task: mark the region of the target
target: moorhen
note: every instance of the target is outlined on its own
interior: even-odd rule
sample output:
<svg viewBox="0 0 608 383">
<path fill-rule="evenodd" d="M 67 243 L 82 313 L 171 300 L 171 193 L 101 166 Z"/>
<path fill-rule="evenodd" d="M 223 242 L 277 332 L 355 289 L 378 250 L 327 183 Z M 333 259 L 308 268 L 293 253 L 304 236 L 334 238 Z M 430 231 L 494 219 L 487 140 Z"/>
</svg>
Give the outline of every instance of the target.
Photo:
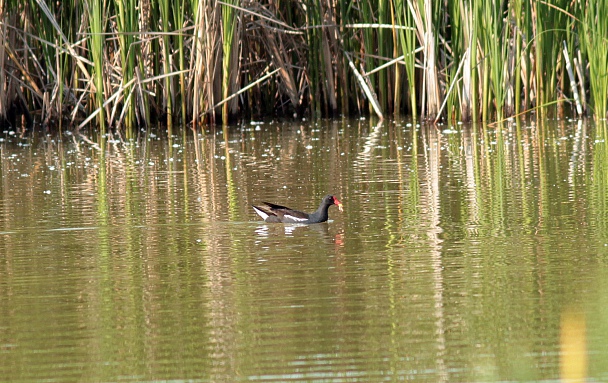
<svg viewBox="0 0 608 383">
<path fill-rule="evenodd" d="M 328 220 L 328 210 L 331 205 L 337 205 L 340 211 L 343 211 L 342 203 L 332 195 L 326 195 L 322 200 L 320 205 L 316 211 L 312 213 L 307 213 L 291 209 L 287 207 L 266 202 L 264 202 L 259 206 L 252 205 L 255 211 L 265 222 L 272 223 L 288 223 L 311 224 L 324 222 Z"/>
</svg>

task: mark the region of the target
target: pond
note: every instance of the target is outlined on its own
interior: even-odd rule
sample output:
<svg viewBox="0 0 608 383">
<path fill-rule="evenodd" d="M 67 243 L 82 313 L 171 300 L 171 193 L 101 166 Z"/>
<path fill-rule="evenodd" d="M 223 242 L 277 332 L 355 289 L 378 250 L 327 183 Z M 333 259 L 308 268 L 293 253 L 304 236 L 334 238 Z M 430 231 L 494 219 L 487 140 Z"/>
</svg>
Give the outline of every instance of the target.
<svg viewBox="0 0 608 383">
<path fill-rule="evenodd" d="M 0 134 L 0 381 L 15 382 L 148 382 L 309 381 L 322 382 L 419 381 L 558 381 L 562 379 L 608 380 L 608 137 L 605 121 L 509 121 L 502 124 L 421 125 L 407 120 L 383 122 L 362 119 L 285 122 L 257 122 L 195 133 L 186 129 L 168 137 L 142 130 L 135 140 L 80 134 L 20 136 L 8 130 Z M 328 192 L 342 201 L 345 211 L 330 207 L 328 222 L 314 225 L 266 224 L 250 206 L 265 201 L 312 212 Z"/>
</svg>

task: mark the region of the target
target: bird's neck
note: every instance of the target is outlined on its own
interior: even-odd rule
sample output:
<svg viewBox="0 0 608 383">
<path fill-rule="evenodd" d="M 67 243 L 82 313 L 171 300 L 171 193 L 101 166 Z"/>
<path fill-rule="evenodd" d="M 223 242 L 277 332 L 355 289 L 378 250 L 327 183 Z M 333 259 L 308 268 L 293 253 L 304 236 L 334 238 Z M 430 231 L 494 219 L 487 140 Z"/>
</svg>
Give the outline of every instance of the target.
<svg viewBox="0 0 608 383">
<path fill-rule="evenodd" d="M 324 221 L 328 219 L 328 210 L 330 205 L 325 204 L 321 204 L 315 212 L 311 214 L 312 216 L 313 214 L 315 218 L 321 219 L 319 220 Z"/>
</svg>

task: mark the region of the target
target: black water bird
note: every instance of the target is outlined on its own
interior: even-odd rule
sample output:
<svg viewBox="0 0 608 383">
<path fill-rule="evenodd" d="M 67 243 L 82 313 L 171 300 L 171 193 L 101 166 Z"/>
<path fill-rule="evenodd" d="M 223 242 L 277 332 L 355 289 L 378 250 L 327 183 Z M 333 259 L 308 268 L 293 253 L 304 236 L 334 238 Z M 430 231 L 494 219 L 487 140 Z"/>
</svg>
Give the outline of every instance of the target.
<svg viewBox="0 0 608 383">
<path fill-rule="evenodd" d="M 328 210 L 331 205 L 337 205 L 339 210 L 343 211 L 342 203 L 333 195 L 327 195 L 322 199 L 321 203 L 316 211 L 312 213 L 307 213 L 299 211 L 283 206 L 266 202 L 262 202 L 259 206 L 252 205 L 255 211 L 265 222 L 272 223 L 287 223 L 312 224 L 324 222 L 328 220 Z"/>
</svg>

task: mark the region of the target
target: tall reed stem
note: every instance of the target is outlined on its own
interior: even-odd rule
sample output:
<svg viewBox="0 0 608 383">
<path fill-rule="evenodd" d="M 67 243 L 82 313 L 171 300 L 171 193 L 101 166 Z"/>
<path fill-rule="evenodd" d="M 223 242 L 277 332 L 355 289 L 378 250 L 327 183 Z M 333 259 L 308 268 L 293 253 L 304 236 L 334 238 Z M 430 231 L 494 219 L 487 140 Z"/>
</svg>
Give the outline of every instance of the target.
<svg viewBox="0 0 608 383">
<path fill-rule="evenodd" d="M 104 135 L 106 131 L 106 125 L 104 107 L 104 62 L 105 23 L 104 18 L 104 4 L 103 0 L 90 0 L 88 4 L 88 8 L 91 31 L 91 47 L 94 69 L 93 75 L 94 81 L 93 88 L 95 96 L 95 104 L 99 111 L 97 119 L 101 134 Z"/>
</svg>

